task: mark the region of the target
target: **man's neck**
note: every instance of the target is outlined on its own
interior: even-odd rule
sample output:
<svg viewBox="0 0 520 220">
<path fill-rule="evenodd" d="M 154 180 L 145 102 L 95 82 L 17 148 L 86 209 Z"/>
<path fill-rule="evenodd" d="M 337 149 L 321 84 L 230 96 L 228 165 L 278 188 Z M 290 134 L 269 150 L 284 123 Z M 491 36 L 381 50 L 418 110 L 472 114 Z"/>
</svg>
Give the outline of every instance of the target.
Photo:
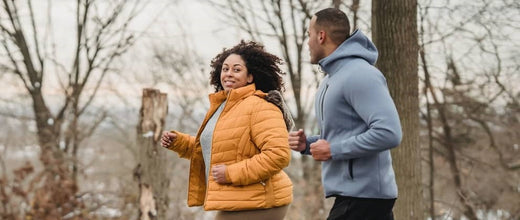
<svg viewBox="0 0 520 220">
<path fill-rule="evenodd" d="M 327 57 L 331 54 L 337 49 L 339 45 L 337 45 L 329 43 L 330 44 L 325 44 L 324 50 L 325 54 L 325 57 Z"/>
</svg>

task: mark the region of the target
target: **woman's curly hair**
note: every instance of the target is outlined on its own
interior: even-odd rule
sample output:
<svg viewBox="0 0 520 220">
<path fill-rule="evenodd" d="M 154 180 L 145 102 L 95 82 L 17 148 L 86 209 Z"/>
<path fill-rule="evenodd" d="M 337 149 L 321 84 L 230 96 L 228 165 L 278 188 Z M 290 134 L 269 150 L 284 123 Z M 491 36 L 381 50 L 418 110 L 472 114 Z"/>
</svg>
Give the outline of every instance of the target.
<svg viewBox="0 0 520 220">
<path fill-rule="evenodd" d="M 223 62 L 229 55 L 234 54 L 240 55 L 244 61 L 249 74 L 253 74 L 253 84 L 254 82 L 257 89 L 267 93 L 272 90 L 284 91 L 284 84 L 281 75 L 286 74 L 277 66 L 282 64 L 282 60 L 278 57 L 265 51 L 264 46 L 258 43 L 251 41 L 245 42 L 243 39 L 240 43 L 233 47 L 228 49 L 224 49 L 221 53 L 215 56 L 212 60 L 210 66 L 212 69 L 210 75 L 210 84 L 214 87 L 216 92 L 223 90 L 220 78 Z"/>
</svg>

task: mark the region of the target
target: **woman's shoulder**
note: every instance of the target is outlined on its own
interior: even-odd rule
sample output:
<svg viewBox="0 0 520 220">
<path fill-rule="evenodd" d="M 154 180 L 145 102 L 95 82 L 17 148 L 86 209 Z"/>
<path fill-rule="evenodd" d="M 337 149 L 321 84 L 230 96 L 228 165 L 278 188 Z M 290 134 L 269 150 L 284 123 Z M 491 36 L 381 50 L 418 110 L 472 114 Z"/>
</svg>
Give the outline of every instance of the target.
<svg viewBox="0 0 520 220">
<path fill-rule="evenodd" d="M 245 98 L 242 103 L 242 106 L 248 108 L 252 109 L 254 111 L 258 111 L 264 109 L 278 109 L 278 107 L 274 104 L 270 102 L 266 99 L 267 93 L 259 94 L 256 93 L 252 95 Z"/>
<path fill-rule="evenodd" d="M 246 97 L 243 102 L 248 104 L 250 107 L 254 107 L 254 105 L 261 105 L 269 103 L 265 100 L 265 96 L 254 94 L 253 95 Z"/>
</svg>

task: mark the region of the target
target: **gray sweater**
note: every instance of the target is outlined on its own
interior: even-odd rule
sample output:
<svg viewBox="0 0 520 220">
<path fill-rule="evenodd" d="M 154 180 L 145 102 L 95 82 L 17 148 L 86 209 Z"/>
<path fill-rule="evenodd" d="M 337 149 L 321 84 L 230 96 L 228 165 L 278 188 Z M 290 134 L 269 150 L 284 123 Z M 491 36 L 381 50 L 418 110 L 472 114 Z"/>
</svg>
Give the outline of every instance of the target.
<svg viewBox="0 0 520 220">
<path fill-rule="evenodd" d="M 315 99 L 315 109 L 321 135 L 311 136 L 307 138 L 307 148 L 303 153 L 309 154 L 309 145 L 319 139 L 324 139 L 330 143 L 332 159 L 322 163 L 322 180 L 326 197 L 337 195 L 367 198 L 381 198 L 386 199 L 397 198 L 397 187 L 390 153 L 390 149 L 399 145 L 402 137 L 402 133 L 398 114 L 396 108 L 387 88 L 386 80 L 380 71 L 374 67 L 378 54 L 377 50 L 371 41 L 361 31 L 357 30 L 331 54 L 318 62 L 326 75 L 321 83 Z"/>
<path fill-rule="evenodd" d="M 211 158 L 212 143 L 214 128 L 215 130 L 216 123 L 221 114 L 226 103 L 226 101 L 224 101 L 218 108 L 208 121 L 201 134 L 200 139 L 205 167 L 206 181 L 208 180 Z"/>
</svg>

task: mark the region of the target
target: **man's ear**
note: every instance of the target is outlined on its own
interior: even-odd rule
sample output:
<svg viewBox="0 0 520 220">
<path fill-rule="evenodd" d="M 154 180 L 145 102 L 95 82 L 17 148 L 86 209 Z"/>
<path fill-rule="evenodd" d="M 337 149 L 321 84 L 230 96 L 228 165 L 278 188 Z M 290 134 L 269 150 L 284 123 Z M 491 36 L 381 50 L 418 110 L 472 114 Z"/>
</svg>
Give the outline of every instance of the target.
<svg viewBox="0 0 520 220">
<path fill-rule="evenodd" d="M 326 37 L 326 32 L 322 30 L 323 31 L 319 31 L 318 33 L 318 37 L 317 35 L 320 44 L 323 44 L 324 43 L 327 36 Z"/>
</svg>

